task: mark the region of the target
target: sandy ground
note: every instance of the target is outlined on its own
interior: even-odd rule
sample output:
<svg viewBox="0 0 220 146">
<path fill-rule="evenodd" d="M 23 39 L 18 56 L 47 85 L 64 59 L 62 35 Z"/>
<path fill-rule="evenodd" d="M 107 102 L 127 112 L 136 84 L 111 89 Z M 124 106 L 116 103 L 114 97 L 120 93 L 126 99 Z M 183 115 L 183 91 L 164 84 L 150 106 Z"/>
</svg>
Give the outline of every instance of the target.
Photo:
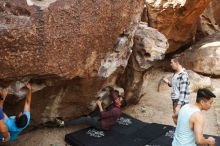
<svg viewBox="0 0 220 146">
<path fill-rule="evenodd" d="M 148 78 L 149 84 L 142 90 L 146 90 L 146 93 L 141 100 L 139 104 L 128 107 L 123 111 L 141 120 L 147 122 L 152 122 L 165 124 L 170 125 L 174 125 L 171 117 L 172 113 L 172 108 L 170 96 L 170 88 L 163 84 L 160 92 L 157 92 L 157 88 L 158 82 L 161 77 L 165 73 L 154 73 L 154 75 Z M 66 146 L 64 139 L 64 135 L 73 131 L 80 129 L 82 127 L 74 127 L 64 128 L 56 129 L 58 128 L 50 129 L 47 128 L 36 130 L 30 133 L 21 135 L 17 141 L 6 145 L 9 146 Z M 204 133 L 214 135 L 219 135 L 220 117 L 220 99 L 216 99 L 214 106 L 208 112 L 203 112 L 205 119 L 206 125 L 205 123 Z M 214 93 L 220 98 L 220 79 L 213 79 Z M 194 93 L 190 96 L 191 102 L 194 102 L 196 94 Z"/>
</svg>

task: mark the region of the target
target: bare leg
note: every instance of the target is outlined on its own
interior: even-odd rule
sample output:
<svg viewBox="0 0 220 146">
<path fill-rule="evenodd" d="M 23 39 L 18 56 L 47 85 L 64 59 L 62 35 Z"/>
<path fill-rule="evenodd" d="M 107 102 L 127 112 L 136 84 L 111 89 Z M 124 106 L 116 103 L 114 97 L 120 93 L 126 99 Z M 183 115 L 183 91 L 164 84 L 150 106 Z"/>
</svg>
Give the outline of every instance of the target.
<svg viewBox="0 0 220 146">
<path fill-rule="evenodd" d="M 176 126 L 177 124 L 178 113 L 176 113 L 176 108 L 178 104 L 177 105 L 178 101 L 179 100 L 174 100 L 172 101 L 173 103 L 173 113 L 172 118 Z"/>
<path fill-rule="evenodd" d="M 178 114 L 174 113 L 172 116 L 173 120 L 176 126 L 177 124 Z"/>
</svg>

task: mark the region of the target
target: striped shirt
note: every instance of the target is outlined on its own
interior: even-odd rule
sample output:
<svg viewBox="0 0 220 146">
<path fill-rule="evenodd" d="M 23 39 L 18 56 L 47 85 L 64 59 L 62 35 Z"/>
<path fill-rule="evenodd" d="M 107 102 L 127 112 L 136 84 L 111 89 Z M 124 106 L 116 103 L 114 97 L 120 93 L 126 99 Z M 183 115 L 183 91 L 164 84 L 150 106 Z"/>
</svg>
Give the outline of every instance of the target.
<svg viewBox="0 0 220 146">
<path fill-rule="evenodd" d="M 177 99 L 179 100 L 178 103 L 179 104 L 189 103 L 189 96 L 190 92 L 189 87 L 190 83 L 187 71 L 183 68 L 180 73 L 175 73 L 172 79 L 171 85 L 172 87 L 171 95 L 171 99 Z"/>
</svg>

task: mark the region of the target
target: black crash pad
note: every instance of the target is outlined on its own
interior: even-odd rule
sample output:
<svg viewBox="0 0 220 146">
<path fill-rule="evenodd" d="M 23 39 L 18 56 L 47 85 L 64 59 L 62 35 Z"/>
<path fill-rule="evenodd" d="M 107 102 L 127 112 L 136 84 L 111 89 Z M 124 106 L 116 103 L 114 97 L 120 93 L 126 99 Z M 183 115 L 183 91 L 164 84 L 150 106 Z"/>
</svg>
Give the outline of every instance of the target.
<svg viewBox="0 0 220 146">
<path fill-rule="evenodd" d="M 129 136 L 115 132 L 111 131 L 102 131 L 91 128 L 87 128 L 87 129 L 82 130 L 75 133 L 71 133 L 66 135 L 65 137 L 65 141 L 69 144 L 73 146 L 128 146 L 129 143 L 129 146 L 142 146 L 146 144 L 146 141 L 143 139 L 136 137 Z"/>
<path fill-rule="evenodd" d="M 168 129 L 170 130 L 166 132 L 166 133 L 159 137 L 153 140 L 149 143 L 148 142 L 148 146 L 171 146 L 172 144 L 173 137 L 174 135 L 175 129 L 174 127 L 170 129 Z M 216 146 L 220 146 L 220 137 L 216 136 L 211 136 L 215 138 L 216 142 Z M 212 135 L 203 135 L 207 138 Z"/>
<path fill-rule="evenodd" d="M 132 117 L 125 114 L 123 114 L 118 120 L 116 125 L 115 125 L 111 131 L 103 131 L 97 130 L 93 128 L 88 128 L 84 129 L 65 135 L 65 140 L 69 145 L 76 146 L 153 146 L 171 146 L 173 136 L 175 128 L 171 126 L 154 123 L 145 123 Z M 215 137 L 217 142 L 217 146 L 220 146 L 220 139 L 219 137 Z"/>
<path fill-rule="evenodd" d="M 116 125 L 115 125 L 111 131 L 103 131 L 97 130 L 93 128 L 88 128 L 75 132 L 66 135 L 65 137 L 65 141 L 69 144 L 75 146 L 128 146 L 129 143 L 129 146 L 143 146 L 144 144 L 148 142 L 144 139 L 134 136 L 135 133 L 143 127 L 147 125 L 147 123 L 145 123 L 132 117 L 125 114 L 123 114 L 118 120 Z"/>
<path fill-rule="evenodd" d="M 167 131 L 167 132 L 153 140 L 148 144 L 149 146 L 153 145 L 160 146 L 162 143 L 163 145 L 164 146 L 171 146 L 171 144 L 173 139 L 175 128 L 173 127 L 171 128 Z"/>
<path fill-rule="evenodd" d="M 124 114 L 118 119 L 117 123 L 119 124 L 115 124 L 117 125 L 113 126 L 112 131 L 114 131 L 114 132 L 123 134 L 128 135 L 132 135 L 138 131 L 142 128 L 146 126 L 147 124 L 148 126 L 148 124 L 134 118 L 128 115 Z"/>
<path fill-rule="evenodd" d="M 136 138 L 137 137 L 143 139 L 145 139 L 147 142 L 148 143 L 155 139 L 164 135 L 169 131 L 175 128 L 172 126 L 165 125 L 154 123 L 150 123 L 152 124 L 147 124 L 139 130 L 134 134 Z"/>
</svg>

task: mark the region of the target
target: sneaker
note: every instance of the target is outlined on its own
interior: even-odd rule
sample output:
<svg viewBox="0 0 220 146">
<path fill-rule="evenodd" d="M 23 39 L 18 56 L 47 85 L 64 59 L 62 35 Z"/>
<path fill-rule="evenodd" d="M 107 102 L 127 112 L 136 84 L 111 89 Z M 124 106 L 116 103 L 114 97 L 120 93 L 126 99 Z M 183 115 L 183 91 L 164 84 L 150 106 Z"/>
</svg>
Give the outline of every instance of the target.
<svg viewBox="0 0 220 146">
<path fill-rule="evenodd" d="M 60 127 L 64 127 L 64 121 L 60 118 L 56 118 L 55 121 L 59 128 Z"/>
</svg>

